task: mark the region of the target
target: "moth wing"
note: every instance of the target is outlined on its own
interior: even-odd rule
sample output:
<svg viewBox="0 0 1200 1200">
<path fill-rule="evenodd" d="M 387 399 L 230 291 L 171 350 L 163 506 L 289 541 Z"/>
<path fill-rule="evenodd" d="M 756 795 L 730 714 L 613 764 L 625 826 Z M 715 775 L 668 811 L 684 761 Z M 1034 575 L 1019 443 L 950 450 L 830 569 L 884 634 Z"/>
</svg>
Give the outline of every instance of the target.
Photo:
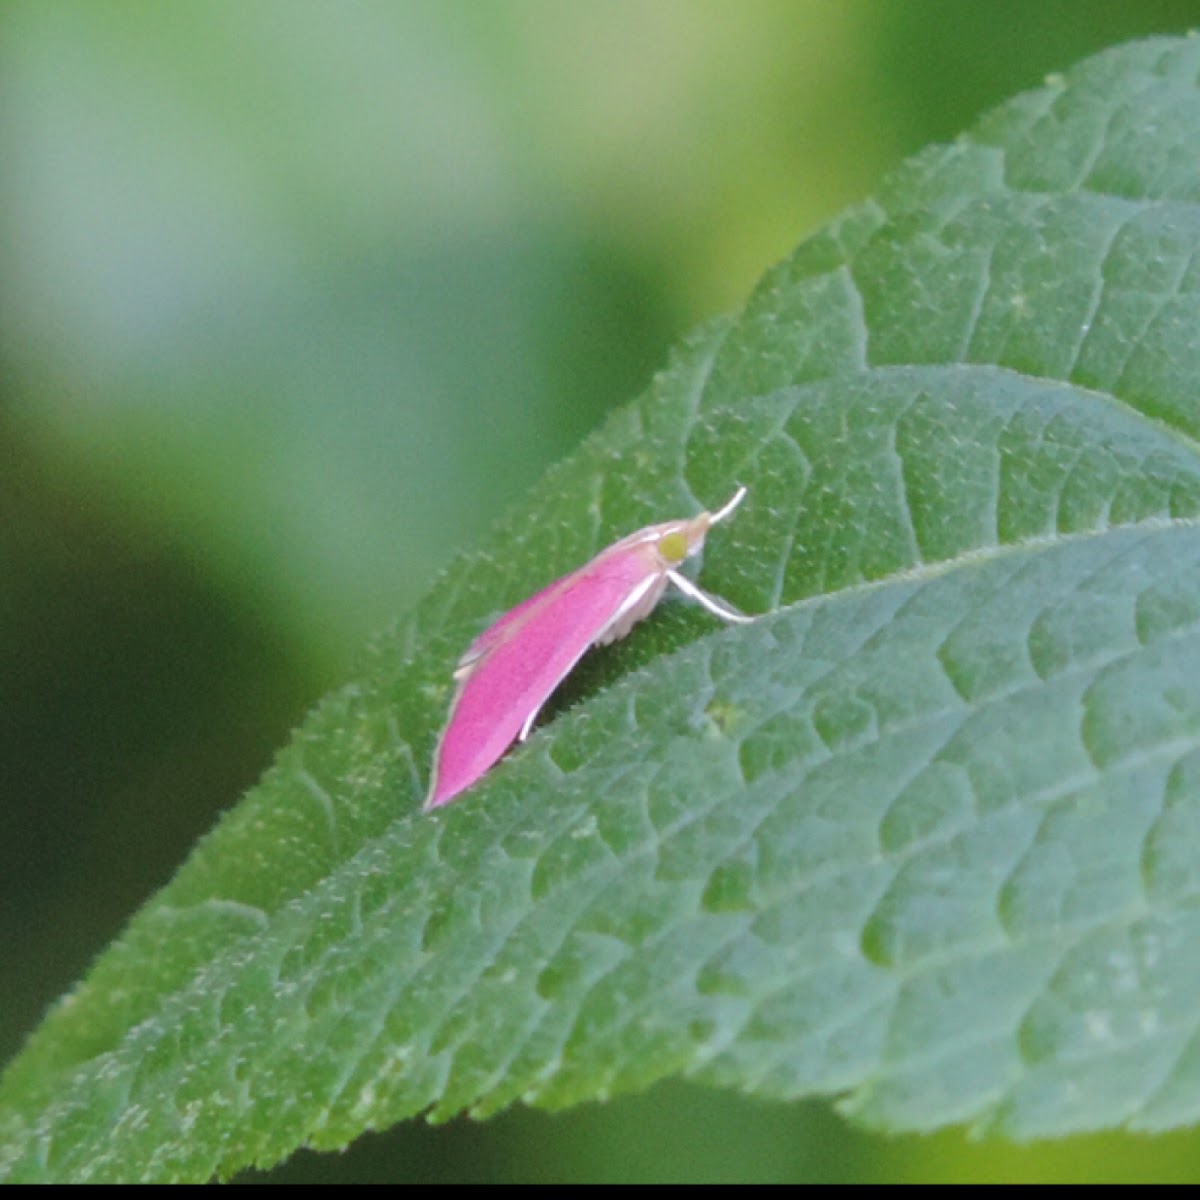
<svg viewBox="0 0 1200 1200">
<path fill-rule="evenodd" d="M 425 808 L 438 807 L 470 785 L 500 758 L 591 644 L 610 627 L 634 594 L 657 582 L 661 573 L 651 546 L 626 539 L 609 548 L 579 570 L 555 582 L 503 616 L 475 640 L 455 671 L 460 686 L 438 749 L 434 779 Z"/>
<path fill-rule="evenodd" d="M 508 611 L 476 637 L 461 657 L 454 671 L 454 678 L 462 679 L 477 661 L 483 657 L 491 647 L 507 636 L 519 626 L 521 622 L 558 589 L 570 584 L 575 572 L 553 582 Z"/>
<path fill-rule="evenodd" d="M 668 572 L 663 572 L 646 578 L 635 590 L 631 591 L 621 606 L 597 634 L 594 640 L 596 645 L 606 645 L 625 637 L 636 623 L 648 616 L 656 606 L 667 586 Z"/>
</svg>

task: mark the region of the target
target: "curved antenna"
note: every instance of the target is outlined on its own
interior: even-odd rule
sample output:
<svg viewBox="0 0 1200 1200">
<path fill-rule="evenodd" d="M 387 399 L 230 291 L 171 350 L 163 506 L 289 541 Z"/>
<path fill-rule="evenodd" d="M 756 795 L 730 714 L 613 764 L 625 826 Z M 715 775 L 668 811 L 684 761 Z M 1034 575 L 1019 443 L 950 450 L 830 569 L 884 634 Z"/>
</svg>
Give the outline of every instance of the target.
<svg viewBox="0 0 1200 1200">
<path fill-rule="evenodd" d="M 710 525 L 715 524 L 723 520 L 731 514 L 741 502 L 747 493 L 747 487 L 739 485 L 733 496 L 716 513 L 711 515 L 709 521 Z"/>
</svg>

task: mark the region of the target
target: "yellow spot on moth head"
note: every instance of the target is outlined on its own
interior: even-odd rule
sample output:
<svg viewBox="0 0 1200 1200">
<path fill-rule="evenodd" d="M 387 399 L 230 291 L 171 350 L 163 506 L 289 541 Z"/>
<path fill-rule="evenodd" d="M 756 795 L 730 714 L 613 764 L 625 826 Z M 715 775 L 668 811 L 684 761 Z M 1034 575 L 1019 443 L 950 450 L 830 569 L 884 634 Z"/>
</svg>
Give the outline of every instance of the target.
<svg viewBox="0 0 1200 1200">
<path fill-rule="evenodd" d="M 658 552 L 665 561 L 674 565 L 682 563 L 689 553 L 689 540 L 685 532 L 681 530 L 674 530 L 662 536 L 658 543 Z"/>
</svg>

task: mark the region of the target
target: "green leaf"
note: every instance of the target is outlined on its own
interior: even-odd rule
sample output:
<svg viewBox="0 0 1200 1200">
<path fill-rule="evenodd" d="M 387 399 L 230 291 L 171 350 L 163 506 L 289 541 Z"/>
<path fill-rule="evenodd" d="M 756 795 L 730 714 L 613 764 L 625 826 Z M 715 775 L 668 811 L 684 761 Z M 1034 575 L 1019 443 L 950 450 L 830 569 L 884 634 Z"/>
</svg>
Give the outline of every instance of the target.
<svg viewBox="0 0 1200 1200">
<path fill-rule="evenodd" d="M 28 1043 L 0 1088 L 0 1169 L 13 1179 L 200 1179 L 278 1160 L 303 1143 L 329 1149 L 415 1113 L 485 1115 L 517 1100 L 558 1107 L 680 1075 L 778 1098 L 837 1093 L 856 1119 L 893 1131 L 966 1122 L 1021 1138 L 1116 1126 L 1152 1131 L 1194 1121 L 1200 1106 L 1200 506 L 1199 41 L 1139 43 L 1102 55 L 993 114 L 969 138 L 919 155 L 879 192 L 768 275 L 741 315 L 697 332 L 643 399 L 611 420 L 473 555 L 458 559 L 407 621 L 373 645 L 357 681 L 320 704 L 259 786 L 225 819 Z M 736 481 L 751 489 L 743 509 L 710 537 L 702 581 L 762 620 L 728 629 L 688 605 L 666 605 L 625 642 L 592 655 L 564 686 L 541 729 L 457 803 L 431 817 L 418 812 L 457 654 L 489 618 L 631 529 L 721 502 Z"/>
</svg>

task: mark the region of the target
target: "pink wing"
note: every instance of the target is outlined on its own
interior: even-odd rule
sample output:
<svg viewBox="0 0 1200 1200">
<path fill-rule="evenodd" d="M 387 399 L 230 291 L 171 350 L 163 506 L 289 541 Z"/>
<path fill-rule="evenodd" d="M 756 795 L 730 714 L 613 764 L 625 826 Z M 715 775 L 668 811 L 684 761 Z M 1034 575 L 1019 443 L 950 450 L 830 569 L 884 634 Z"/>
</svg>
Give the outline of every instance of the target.
<svg viewBox="0 0 1200 1200">
<path fill-rule="evenodd" d="M 459 666 L 460 687 L 438 749 L 432 786 L 425 806 L 426 810 L 442 805 L 469 786 L 500 758 L 532 714 L 536 713 L 567 673 L 638 588 L 662 573 L 651 545 L 631 538 L 615 544 L 577 571 L 560 579 L 504 615 L 475 640 Z"/>
<path fill-rule="evenodd" d="M 475 638 L 461 658 L 455 670 L 455 677 L 460 678 L 496 643 L 517 627 L 518 622 L 555 592 L 571 583 L 576 572 L 555 581 L 509 610 Z"/>
</svg>

